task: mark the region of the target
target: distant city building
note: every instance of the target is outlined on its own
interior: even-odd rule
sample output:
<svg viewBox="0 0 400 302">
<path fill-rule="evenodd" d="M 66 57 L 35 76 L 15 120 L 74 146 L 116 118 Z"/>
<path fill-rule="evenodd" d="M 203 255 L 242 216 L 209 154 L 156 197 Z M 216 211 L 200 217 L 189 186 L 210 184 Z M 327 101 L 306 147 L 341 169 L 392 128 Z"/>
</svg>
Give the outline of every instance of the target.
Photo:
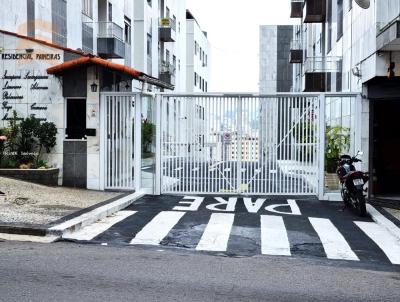
<svg viewBox="0 0 400 302">
<path fill-rule="evenodd" d="M 260 27 L 260 40 L 259 79 L 259 92 L 262 94 L 281 92 L 290 92 L 292 89 L 292 66 L 289 62 L 290 48 L 290 44 L 292 40 L 293 32 L 293 26 L 285 25 L 264 25 Z"/>
</svg>

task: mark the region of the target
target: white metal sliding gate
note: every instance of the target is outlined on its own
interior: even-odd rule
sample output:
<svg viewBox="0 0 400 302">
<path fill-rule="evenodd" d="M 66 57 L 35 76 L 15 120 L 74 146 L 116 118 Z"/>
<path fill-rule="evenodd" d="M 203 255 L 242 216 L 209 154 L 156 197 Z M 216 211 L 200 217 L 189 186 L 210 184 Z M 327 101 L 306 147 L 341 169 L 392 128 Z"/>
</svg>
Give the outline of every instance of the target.
<svg viewBox="0 0 400 302">
<path fill-rule="evenodd" d="M 135 95 L 129 94 L 108 93 L 101 96 L 101 112 L 102 118 L 101 122 L 103 131 L 103 141 L 102 146 L 104 154 L 104 188 L 109 189 L 130 190 L 134 189 L 134 163 L 133 159 L 134 149 L 134 131 L 134 109 Z"/>
<path fill-rule="evenodd" d="M 318 194 L 319 132 L 319 109 L 320 97 L 316 95 L 249 96 L 241 95 L 204 95 L 163 95 L 161 101 L 161 193 L 196 193 L 257 194 L 276 195 L 280 194 L 313 195 Z"/>
</svg>

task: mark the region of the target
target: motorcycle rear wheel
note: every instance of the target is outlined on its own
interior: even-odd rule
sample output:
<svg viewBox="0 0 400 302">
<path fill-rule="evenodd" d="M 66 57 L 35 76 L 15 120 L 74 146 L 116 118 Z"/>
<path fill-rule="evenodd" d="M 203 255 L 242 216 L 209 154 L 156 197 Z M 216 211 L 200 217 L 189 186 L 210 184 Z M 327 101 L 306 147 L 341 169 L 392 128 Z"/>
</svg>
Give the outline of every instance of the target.
<svg viewBox="0 0 400 302">
<path fill-rule="evenodd" d="M 357 211 L 360 217 L 365 217 L 367 213 L 366 208 L 366 202 L 365 197 L 362 192 L 359 192 L 357 195 L 357 203 L 356 205 Z"/>
</svg>

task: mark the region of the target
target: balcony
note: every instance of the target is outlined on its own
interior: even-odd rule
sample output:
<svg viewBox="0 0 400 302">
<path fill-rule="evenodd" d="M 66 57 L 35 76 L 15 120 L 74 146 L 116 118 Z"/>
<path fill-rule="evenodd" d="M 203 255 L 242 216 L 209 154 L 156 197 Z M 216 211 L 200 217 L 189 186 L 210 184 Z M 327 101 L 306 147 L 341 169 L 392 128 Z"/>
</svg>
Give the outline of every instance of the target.
<svg viewBox="0 0 400 302">
<path fill-rule="evenodd" d="M 318 0 L 305 0 L 305 10 L 304 23 L 318 23 L 325 22 L 326 16 L 326 1 Z"/>
<path fill-rule="evenodd" d="M 290 46 L 289 62 L 292 63 L 303 63 L 303 51 L 301 43 L 301 41 L 297 40 L 292 40 Z"/>
<path fill-rule="evenodd" d="M 123 28 L 113 22 L 98 22 L 97 50 L 99 56 L 106 58 L 125 58 L 125 44 L 123 38 Z"/>
<path fill-rule="evenodd" d="M 302 18 L 303 16 L 303 12 L 304 0 L 291 0 L 291 13 L 290 17 L 293 18 Z"/>
<path fill-rule="evenodd" d="M 384 51 L 400 51 L 400 20 L 396 20 L 386 24 L 382 22 L 377 24 L 377 36 L 376 40 L 377 44 L 377 50 Z"/>
<path fill-rule="evenodd" d="M 162 42 L 175 42 L 176 40 L 176 23 L 173 19 L 169 18 L 161 18 L 159 22 L 159 41 Z"/>
<path fill-rule="evenodd" d="M 169 62 L 163 61 L 161 63 L 160 61 L 159 72 L 159 79 L 164 82 L 173 85 L 175 85 L 175 67 L 171 64 Z"/>
<path fill-rule="evenodd" d="M 304 66 L 304 70 L 305 74 L 304 79 L 305 80 L 304 87 L 304 92 L 321 92 L 330 91 L 331 84 L 331 80 L 334 74 L 336 76 L 341 74 L 342 68 L 342 57 L 308 57 L 305 61 Z"/>
</svg>

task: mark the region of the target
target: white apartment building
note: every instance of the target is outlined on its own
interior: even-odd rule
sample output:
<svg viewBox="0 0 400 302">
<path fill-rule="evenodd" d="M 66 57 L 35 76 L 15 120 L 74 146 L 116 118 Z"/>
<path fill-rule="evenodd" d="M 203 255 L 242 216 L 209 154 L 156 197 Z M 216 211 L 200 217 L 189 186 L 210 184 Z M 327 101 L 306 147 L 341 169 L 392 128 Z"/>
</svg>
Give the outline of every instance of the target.
<svg viewBox="0 0 400 302">
<path fill-rule="evenodd" d="M 352 92 L 361 93 L 359 98 L 340 99 L 332 97 L 326 100 L 326 127 L 338 126 L 349 130 L 351 140 L 350 149 L 344 151 L 354 154 L 359 150 L 364 152 L 362 169 L 371 171 L 371 179 L 369 184 L 371 197 L 376 198 L 383 195 L 387 197 L 400 196 L 400 191 L 396 181 L 400 176 L 400 158 L 396 153 L 400 146 L 399 125 L 396 120 L 400 112 L 400 38 L 400 0 L 355 1 L 347 0 L 291 0 L 291 17 L 299 19 L 299 24 L 294 29 L 290 60 L 293 64 L 293 73 L 294 91 L 311 92 Z"/>
<path fill-rule="evenodd" d="M 47 157 L 48 165 L 59 169 L 59 184 L 94 189 L 132 189 L 133 153 L 133 132 L 135 99 L 129 96 L 113 99 L 103 99 L 103 93 L 140 92 L 144 89 L 154 92 L 175 90 L 181 92 L 186 91 L 186 2 L 181 0 L 67 0 L 33 0 L 19 1 L 3 0 L 0 15 L 0 82 L 2 93 L 0 128 L 7 127 L 13 111 L 17 111 L 19 118 L 34 115 L 44 121 L 54 122 L 58 130 L 56 147 Z M 140 119 L 154 122 L 154 109 L 151 99 L 142 98 Z M 116 169 L 120 169 L 119 173 L 126 176 L 123 181 L 111 184 L 105 182 Z M 168 111 L 187 116 L 177 101 L 175 106 Z M 171 129 L 177 126 L 176 119 Z M 116 124 L 118 118 L 122 124 Z"/>
<path fill-rule="evenodd" d="M 187 11 L 186 15 L 187 33 L 186 45 L 187 53 L 187 68 L 186 91 L 196 93 L 209 91 L 210 75 L 210 53 L 211 49 L 209 41 L 207 37 L 207 32 L 203 31 L 195 18 L 191 12 Z"/>
</svg>

